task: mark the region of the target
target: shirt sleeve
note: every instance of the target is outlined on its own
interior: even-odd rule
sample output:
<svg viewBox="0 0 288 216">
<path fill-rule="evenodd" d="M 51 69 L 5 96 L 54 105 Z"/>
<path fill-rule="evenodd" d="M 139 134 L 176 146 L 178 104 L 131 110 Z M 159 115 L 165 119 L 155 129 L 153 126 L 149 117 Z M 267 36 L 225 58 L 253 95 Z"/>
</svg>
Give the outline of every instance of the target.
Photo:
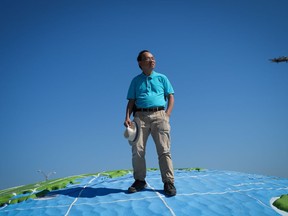
<svg viewBox="0 0 288 216">
<path fill-rule="evenodd" d="M 174 90 L 170 82 L 167 77 L 165 77 L 164 82 L 164 91 L 165 97 L 169 95 L 170 94 L 174 94 Z"/>
<path fill-rule="evenodd" d="M 133 79 L 130 84 L 127 95 L 127 96 L 128 101 L 130 99 L 136 99 L 135 84 L 135 83 L 134 79 Z"/>
</svg>

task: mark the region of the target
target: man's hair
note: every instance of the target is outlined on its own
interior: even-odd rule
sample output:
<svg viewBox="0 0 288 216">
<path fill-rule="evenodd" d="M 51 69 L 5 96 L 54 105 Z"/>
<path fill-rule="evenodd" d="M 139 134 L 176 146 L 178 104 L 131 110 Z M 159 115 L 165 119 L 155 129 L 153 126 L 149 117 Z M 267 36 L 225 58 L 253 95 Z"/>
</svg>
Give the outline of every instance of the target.
<svg viewBox="0 0 288 216">
<path fill-rule="evenodd" d="M 137 60 L 138 62 L 142 60 L 142 54 L 146 52 L 150 52 L 149 53 L 151 52 L 147 50 L 142 50 L 138 55 Z"/>
</svg>

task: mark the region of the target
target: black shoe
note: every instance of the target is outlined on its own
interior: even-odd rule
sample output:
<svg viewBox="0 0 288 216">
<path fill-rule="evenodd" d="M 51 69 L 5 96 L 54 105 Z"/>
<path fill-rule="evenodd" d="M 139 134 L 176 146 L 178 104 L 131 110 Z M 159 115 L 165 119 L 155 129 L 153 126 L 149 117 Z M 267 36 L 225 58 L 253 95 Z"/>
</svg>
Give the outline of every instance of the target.
<svg viewBox="0 0 288 216">
<path fill-rule="evenodd" d="M 166 182 L 164 185 L 164 192 L 166 196 L 175 196 L 176 194 L 176 189 L 173 183 L 169 182 Z"/>
<path fill-rule="evenodd" d="M 128 188 L 128 192 L 130 193 L 134 193 L 142 190 L 146 187 L 147 187 L 146 181 L 135 180 L 135 182 Z"/>
</svg>

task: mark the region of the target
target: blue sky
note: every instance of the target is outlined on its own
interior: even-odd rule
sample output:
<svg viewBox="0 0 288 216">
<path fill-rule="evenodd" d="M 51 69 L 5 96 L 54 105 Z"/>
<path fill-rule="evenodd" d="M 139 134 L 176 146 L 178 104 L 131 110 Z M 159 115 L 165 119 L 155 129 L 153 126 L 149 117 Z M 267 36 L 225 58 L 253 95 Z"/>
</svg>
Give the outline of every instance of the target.
<svg viewBox="0 0 288 216">
<path fill-rule="evenodd" d="M 249 0 L 239 1 L 212 0 L 196 1 L 157 0 L 137 1 L 132 0 L 84 1 L 38 1 L 2 0 L 0 4 L 0 122 L 0 189 L 40 181 L 44 178 L 35 171 L 40 169 L 45 172 L 56 171 L 52 178 L 111 170 L 131 168 L 131 149 L 123 136 L 127 89 L 132 78 L 140 73 L 136 60 L 139 50 L 148 49 L 153 53 L 157 62 L 156 71 L 167 75 L 175 89 L 175 107 L 171 116 L 172 136 L 172 155 L 175 168 L 186 167 L 200 167 L 210 169 L 230 170 L 276 176 L 287 177 L 288 147 L 288 63 L 270 63 L 270 58 L 288 55 L 288 16 L 287 12 L 288 2 L 284 0 L 272 1 Z M 158 167 L 157 157 L 153 141 L 149 138 L 146 157 L 148 167 Z"/>
</svg>

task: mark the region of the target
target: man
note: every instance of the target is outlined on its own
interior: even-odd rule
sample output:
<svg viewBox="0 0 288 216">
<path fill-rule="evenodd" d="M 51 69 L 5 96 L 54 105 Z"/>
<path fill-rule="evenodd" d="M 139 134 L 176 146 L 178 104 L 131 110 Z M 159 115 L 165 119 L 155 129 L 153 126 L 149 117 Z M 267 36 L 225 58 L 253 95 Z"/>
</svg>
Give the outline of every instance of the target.
<svg viewBox="0 0 288 216">
<path fill-rule="evenodd" d="M 176 189 L 174 185 L 174 177 L 173 166 L 170 151 L 170 125 L 169 120 L 174 104 L 174 91 L 168 79 L 165 75 L 155 72 L 154 70 L 156 63 L 153 55 L 148 50 L 144 50 L 139 53 L 137 60 L 142 73 L 135 77 L 132 81 L 129 88 L 127 96 L 128 102 L 126 110 L 126 116 L 124 125 L 129 128 L 132 124 L 130 117 L 135 111 L 134 122 L 136 118 L 140 125 L 138 128 L 140 130 L 139 137 L 136 142 L 132 144 L 132 156 L 133 174 L 135 181 L 128 189 L 128 192 L 133 193 L 143 190 L 147 186 L 145 181 L 146 173 L 146 163 L 145 159 L 146 143 L 149 135 L 151 134 L 156 146 L 159 164 L 162 180 L 164 184 L 164 193 L 168 196 L 172 196 L 176 195 Z M 168 105 L 165 112 L 166 103 Z"/>
</svg>

